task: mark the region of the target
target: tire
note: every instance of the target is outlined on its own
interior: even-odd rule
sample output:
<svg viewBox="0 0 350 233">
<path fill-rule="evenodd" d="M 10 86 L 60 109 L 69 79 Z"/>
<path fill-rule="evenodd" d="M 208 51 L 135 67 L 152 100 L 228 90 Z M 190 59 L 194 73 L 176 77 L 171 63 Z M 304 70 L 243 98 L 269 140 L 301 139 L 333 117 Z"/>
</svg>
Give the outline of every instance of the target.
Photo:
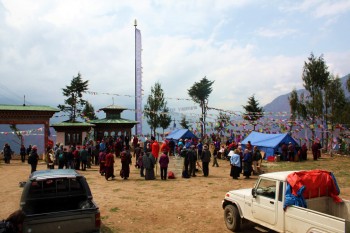
<svg viewBox="0 0 350 233">
<path fill-rule="evenodd" d="M 237 207 L 230 204 L 226 206 L 225 205 L 224 213 L 224 217 L 226 226 L 229 230 L 234 231 L 239 231 L 241 227 L 241 220 Z"/>
</svg>

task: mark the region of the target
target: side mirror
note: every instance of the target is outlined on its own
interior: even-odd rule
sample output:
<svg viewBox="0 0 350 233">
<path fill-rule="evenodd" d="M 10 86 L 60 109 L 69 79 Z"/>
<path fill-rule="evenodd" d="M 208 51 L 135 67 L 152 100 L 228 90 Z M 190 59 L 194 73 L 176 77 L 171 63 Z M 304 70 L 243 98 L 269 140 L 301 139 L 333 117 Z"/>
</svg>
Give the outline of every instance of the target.
<svg viewBox="0 0 350 233">
<path fill-rule="evenodd" d="M 23 182 L 19 182 L 19 187 L 24 187 L 26 183 L 25 181 Z"/>
<path fill-rule="evenodd" d="M 257 195 L 256 189 L 254 187 L 251 192 L 253 197 L 255 198 Z"/>
</svg>

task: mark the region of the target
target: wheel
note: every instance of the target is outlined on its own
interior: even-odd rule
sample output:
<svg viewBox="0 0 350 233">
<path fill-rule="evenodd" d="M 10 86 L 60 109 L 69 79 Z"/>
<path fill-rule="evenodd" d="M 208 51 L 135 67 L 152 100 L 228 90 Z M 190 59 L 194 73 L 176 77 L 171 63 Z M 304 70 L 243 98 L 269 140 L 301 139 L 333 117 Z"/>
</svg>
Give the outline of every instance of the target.
<svg viewBox="0 0 350 233">
<path fill-rule="evenodd" d="M 225 205 L 224 213 L 224 217 L 226 226 L 229 230 L 234 231 L 239 231 L 241 226 L 241 220 L 237 207 L 230 204 L 226 206 Z"/>
</svg>

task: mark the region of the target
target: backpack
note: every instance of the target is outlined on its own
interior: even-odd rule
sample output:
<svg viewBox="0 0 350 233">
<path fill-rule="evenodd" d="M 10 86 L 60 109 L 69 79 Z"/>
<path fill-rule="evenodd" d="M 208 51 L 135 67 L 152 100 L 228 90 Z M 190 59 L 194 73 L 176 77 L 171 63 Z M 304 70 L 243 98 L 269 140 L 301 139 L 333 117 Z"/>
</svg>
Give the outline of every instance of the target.
<svg viewBox="0 0 350 233">
<path fill-rule="evenodd" d="M 175 175 L 174 172 L 170 171 L 168 171 L 168 179 L 175 179 Z"/>
</svg>

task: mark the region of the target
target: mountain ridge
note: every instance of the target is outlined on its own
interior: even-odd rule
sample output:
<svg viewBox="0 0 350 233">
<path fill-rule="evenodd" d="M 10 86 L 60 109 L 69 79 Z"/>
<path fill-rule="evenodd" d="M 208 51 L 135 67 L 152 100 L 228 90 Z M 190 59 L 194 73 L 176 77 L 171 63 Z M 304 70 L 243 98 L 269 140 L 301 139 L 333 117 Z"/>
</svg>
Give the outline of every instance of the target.
<svg viewBox="0 0 350 233">
<path fill-rule="evenodd" d="M 265 112 L 285 112 L 290 113 L 290 107 L 288 98 L 290 95 L 292 91 L 292 89 L 289 93 L 281 95 L 277 97 L 269 103 L 264 106 L 263 108 Z M 341 78 L 340 79 L 342 83 L 342 87 L 344 91 L 346 98 L 350 98 L 350 94 L 346 87 L 346 84 L 347 80 L 350 76 L 350 74 L 348 74 Z M 305 96 L 308 92 L 304 89 L 301 89 L 297 90 L 298 97 L 300 97 L 300 93 L 304 93 Z"/>
</svg>

